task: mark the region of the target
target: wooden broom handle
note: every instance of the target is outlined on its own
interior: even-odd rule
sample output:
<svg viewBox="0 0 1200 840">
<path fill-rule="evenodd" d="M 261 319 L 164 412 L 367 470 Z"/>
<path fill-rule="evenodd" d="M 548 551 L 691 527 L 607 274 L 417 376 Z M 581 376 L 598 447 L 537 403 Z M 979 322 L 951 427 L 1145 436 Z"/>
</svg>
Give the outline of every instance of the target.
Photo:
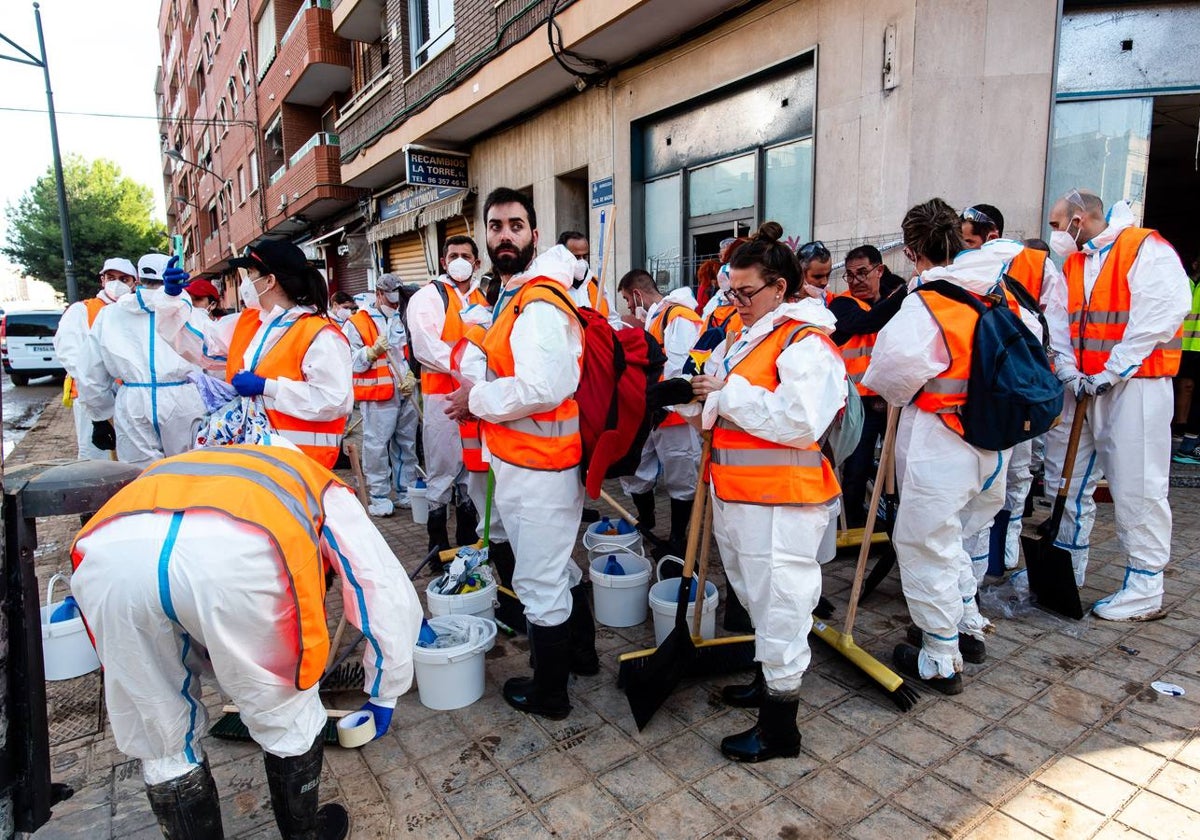
<svg viewBox="0 0 1200 840">
<path fill-rule="evenodd" d="M 700 554 L 698 564 L 697 587 L 692 633 L 694 637 L 701 637 L 702 610 L 704 601 L 713 518 L 711 499 L 705 506 L 705 514 L 701 536 Z"/>
</svg>

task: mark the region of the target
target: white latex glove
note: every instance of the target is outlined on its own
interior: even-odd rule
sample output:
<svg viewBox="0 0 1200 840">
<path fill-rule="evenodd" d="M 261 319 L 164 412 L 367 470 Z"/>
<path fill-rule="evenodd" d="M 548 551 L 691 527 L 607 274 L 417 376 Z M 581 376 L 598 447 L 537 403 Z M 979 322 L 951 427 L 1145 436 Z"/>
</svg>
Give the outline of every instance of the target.
<svg viewBox="0 0 1200 840">
<path fill-rule="evenodd" d="M 1101 396 L 1109 391 L 1117 384 L 1125 380 L 1123 376 L 1106 369 L 1098 373 L 1084 377 L 1083 382 L 1083 391 L 1094 396 Z"/>
<path fill-rule="evenodd" d="M 1078 398 L 1084 392 L 1084 383 L 1085 377 L 1074 367 L 1064 367 L 1060 366 L 1055 372 L 1057 377 L 1063 384 L 1065 388 L 1069 390 Z"/>
</svg>

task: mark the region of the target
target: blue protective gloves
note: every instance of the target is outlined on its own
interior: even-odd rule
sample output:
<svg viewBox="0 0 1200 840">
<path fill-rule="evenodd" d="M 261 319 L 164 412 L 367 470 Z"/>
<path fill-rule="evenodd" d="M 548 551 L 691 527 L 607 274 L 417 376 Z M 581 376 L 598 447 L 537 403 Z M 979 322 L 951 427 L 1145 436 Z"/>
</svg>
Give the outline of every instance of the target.
<svg viewBox="0 0 1200 840">
<path fill-rule="evenodd" d="M 172 296 L 179 296 L 189 281 L 190 275 L 178 265 L 179 260 L 178 256 L 172 256 L 163 272 L 163 278 L 164 284 L 163 289 L 166 294 Z"/>
<path fill-rule="evenodd" d="M 239 395 L 249 397 L 262 395 L 264 392 L 266 379 L 251 372 L 243 370 L 233 376 L 231 383 Z"/>
<path fill-rule="evenodd" d="M 365 711 L 371 713 L 374 719 L 376 730 L 375 740 L 381 737 L 388 731 L 394 713 L 394 709 L 378 705 L 373 702 L 369 701 L 361 707 L 361 711 Z"/>
</svg>

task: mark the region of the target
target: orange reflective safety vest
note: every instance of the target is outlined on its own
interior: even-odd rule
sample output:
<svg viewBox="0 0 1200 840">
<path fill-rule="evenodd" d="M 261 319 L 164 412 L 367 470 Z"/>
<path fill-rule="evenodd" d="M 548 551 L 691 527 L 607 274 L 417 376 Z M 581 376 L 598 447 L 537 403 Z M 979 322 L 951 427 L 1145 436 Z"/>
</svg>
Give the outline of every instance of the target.
<svg viewBox="0 0 1200 840">
<path fill-rule="evenodd" d="M 853 382 L 861 397 L 876 396 L 875 392 L 860 383 L 868 369 L 874 345 L 877 339 L 877 332 L 868 334 L 852 336 L 840 349 L 848 377 Z M 847 298 L 855 303 L 864 311 L 870 312 L 870 305 L 846 291 L 836 297 Z"/>
<path fill-rule="evenodd" d="M 283 448 L 233 445 L 200 449 L 154 462 L 139 477 L 112 496 L 78 533 L 70 555 L 75 569 L 87 560 L 78 551 L 78 543 L 98 527 L 112 520 L 141 513 L 166 512 L 181 514 L 201 510 L 222 514 L 264 535 L 273 543 L 280 568 L 280 582 L 292 597 L 295 609 L 278 630 L 292 640 L 297 661 L 292 679 L 298 691 L 314 686 L 322 676 L 330 646 L 325 610 L 325 565 L 322 554 L 321 537 L 325 516 L 322 497 L 329 487 L 342 484 L 333 474 L 300 453 Z M 162 601 L 168 618 L 177 622 L 167 590 Z M 163 563 L 170 563 L 169 546 L 163 546 Z M 279 620 L 274 616 L 263 616 L 264 621 Z"/>
<path fill-rule="evenodd" d="M 1026 247 L 1021 250 L 1008 266 L 1006 273 L 1024 287 L 1034 299 L 1040 302 L 1046 262 L 1049 256 L 1047 252 Z"/>
<path fill-rule="evenodd" d="M 93 297 L 81 302 L 87 313 L 87 326 L 90 331 L 99 313 L 107 304 L 107 302 L 98 297 Z M 71 378 L 70 393 L 70 398 L 73 400 L 79 397 L 77 386 L 72 376 Z"/>
<path fill-rule="evenodd" d="M 379 357 L 373 365 L 364 372 L 352 374 L 354 397 L 356 401 L 389 401 L 395 392 L 395 383 L 389 368 L 387 355 Z M 373 345 L 378 339 L 380 332 L 374 320 L 365 309 L 360 309 L 349 319 L 349 323 L 357 330 L 365 347 Z"/>
<path fill-rule="evenodd" d="M 582 457 L 578 403 L 570 396 L 554 409 L 499 423 L 481 420 L 481 425 L 489 451 L 496 458 L 510 464 L 532 470 L 561 471 L 580 465 Z M 486 354 L 488 380 L 515 376 L 515 363 L 511 345 L 511 334 L 517 319 L 524 307 L 539 301 L 555 306 L 575 322 L 579 321 L 574 305 L 547 287 L 556 281 L 534 277 L 525 283 L 499 313 L 482 339 L 482 348 Z"/>
<path fill-rule="evenodd" d="M 457 424 L 462 451 L 463 464 L 468 471 L 480 473 L 487 472 L 489 467 L 482 454 L 481 421 L 473 420 Z M 461 354 L 459 345 L 469 342 L 482 349 L 486 331 L 482 325 L 474 325 L 464 330 L 463 337 L 452 351 L 451 358 L 452 369 L 457 371 Z"/>
<path fill-rule="evenodd" d="M 441 298 L 445 315 L 444 325 L 440 336 L 441 340 L 452 347 L 464 336 L 466 327 L 461 317 L 461 311 L 457 294 L 452 305 L 450 291 L 447 285 L 436 279 L 432 281 Z M 458 389 L 458 383 L 451 374 L 432 370 L 423 367 L 420 378 L 422 393 L 426 395 L 439 394 L 448 394 Z M 467 295 L 467 305 L 489 306 L 485 295 L 481 289 L 476 288 Z"/>
<path fill-rule="evenodd" d="M 913 402 L 920 409 L 937 414 L 949 429 L 962 437 L 963 427 L 959 413 L 966 400 L 971 367 L 974 334 L 978 320 L 978 313 L 966 304 L 955 301 L 936 292 L 917 288 L 918 295 L 936 322 L 950 357 L 950 365 L 935 378 L 928 381 L 916 395 Z"/>
<path fill-rule="evenodd" d="M 806 448 L 797 448 L 770 442 L 747 432 L 721 416 L 713 429 L 710 474 L 715 495 L 723 501 L 764 505 L 823 505 L 838 497 L 840 489 L 834 470 L 816 442 Z M 810 336 L 826 342 L 836 352 L 836 348 L 823 331 L 803 323 L 789 320 L 778 326 L 730 369 L 754 385 L 773 392 L 780 384 L 777 363 L 779 356 L 791 345 Z"/>
<path fill-rule="evenodd" d="M 704 332 L 715 327 L 720 329 L 727 336 L 739 333 L 744 327 L 742 319 L 735 306 L 731 304 L 717 305 L 709 315 L 704 327 Z"/>
<path fill-rule="evenodd" d="M 1078 368 L 1085 375 L 1095 374 L 1104 370 L 1112 349 L 1122 340 L 1129 319 L 1131 298 L 1128 282 L 1128 274 L 1144 242 L 1151 236 L 1163 241 L 1158 233 L 1150 229 L 1129 227 L 1120 232 L 1103 262 L 1089 298 L 1084 295 L 1084 271 L 1086 256 L 1079 252 L 1067 256 L 1063 269 L 1068 288 L 1068 310 L 1070 314 L 1070 334 Z M 1146 357 L 1133 376 L 1146 378 L 1172 376 L 1178 372 L 1181 359 L 1183 334 L 1181 326 L 1172 339 L 1162 343 Z"/>
<path fill-rule="evenodd" d="M 697 324 L 701 324 L 701 317 L 692 309 L 682 304 L 672 302 L 664 306 L 651 323 L 647 325 L 647 330 L 659 343 L 665 351 L 665 333 L 670 323 L 680 317 Z M 681 425 L 686 423 L 683 417 L 673 411 L 667 410 L 665 419 L 659 424 L 659 428 Z M 660 381 L 664 380 L 664 375 L 660 375 Z"/>
<path fill-rule="evenodd" d="M 345 342 L 345 337 L 328 319 L 314 314 L 304 314 L 291 323 L 282 337 L 256 363 L 252 372 L 265 378 L 303 381 L 302 362 L 318 332 L 328 329 Z M 272 407 L 266 407 L 266 413 L 273 429 L 299 447 L 302 451 L 327 468 L 332 468 L 337 459 L 347 418 L 341 417 L 325 421 L 304 420 L 283 413 Z M 229 348 L 226 365 L 226 380 L 230 382 L 241 367 L 249 346 L 260 326 L 260 311 L 246 308 L 240 313 Z"/>
<path fill-rule="evenodd" d="M 595 276 L 591 276 L 586 283 L 587 293 L 590 307 L 598 312 L 607 319 L 609 317 L 610 311 L 607 300 L 602 293 L 599 280 Z"/>
</svg>

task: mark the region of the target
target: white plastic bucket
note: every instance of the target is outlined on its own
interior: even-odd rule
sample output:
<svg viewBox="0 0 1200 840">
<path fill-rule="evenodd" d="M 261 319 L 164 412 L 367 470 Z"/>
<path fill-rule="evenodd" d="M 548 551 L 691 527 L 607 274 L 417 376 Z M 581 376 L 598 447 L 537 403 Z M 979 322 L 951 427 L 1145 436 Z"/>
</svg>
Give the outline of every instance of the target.
<svg viewBox="0 0 1200 840">
<path fill-rule="evenodd" d="M 626 534 L 609 534 L 601 533 L 600 528 L 604 525 L 603 520 L 590 524 L 583 535 L 583 544 L 586 549 L 591 551 L 599 545 L 617 546 L 637 554 L 643 554 L 642 536 L 636 529 Z M 615 526 L 616 520 L 610 520 L 609 524 Z"/>
<path fill-rule="evenodd" d="M 649 588 L 648 602 L 653 615 L 656 642 L 656 646 L 661 644 L 674 627 L 679 587 L 679 577 L 658 582 Z M 715 635 L 715 619 L 719 598 L 717 586 L 709 580 L 705 582 L 705 595 L 701 620 L 701 638 L 712 639 Z M 690 633 L 695 611 L 695 602 L 693 601 L 687 606 L 687 622 Z"/>
<path fill-rule="evenodd" d="M 414 485 L 407 488 L 407 493 L 410 503 L 413 522 L 418 525 L 426 525 L 428 521 L 428 514 L 429 510 L 426 487 L 419 487 Z"/>
<path fill-rule="evenodd" d="M 650 582 L 652 563 L 641 555 L 615 548 L 609 551 L 597 551 L 590 564 L 590 577 L 592 585 L 595 618 L 600 624 L 611 627 L 631 627 L 642 623 L 646 620 L 648 604 L 647 599 Z M 614 557 L 624 570 L 625 574 L 611 575 L 604 572 L 609 556 Z"/>
<path fill-rule="evenodd" d="M 489 620 L 494 619 L 498 586 L 493 582 L 478 590 L 459 595 L 444 595 L 431 590 L 436 580 L 428 584 L 426 592 L 428 608 L 431 616 L 462 615 L 470 615 Z"/>
<path fill-rule="evenodd" d="M 473 615 L 432 617 L 428 624 L 438 633 L 444 632 L 465 622 L 480 624 L 482 631 L 482 637 L 474 642 L 445 648 L 427 648 L 413 646 L 414 668 L 420 702 L 429 709 L 448 710 L 466 707 L 483 696 L 485 685 L 485 654 L 494 643 L 496 631 L 495 623 Z"/>
<path fill-rule="evenodd" d="M 101 666 L 88 635 L 81 617 L 51 623 L 49 616 L 64 603 L 51 601 L 55 582 L 67 579 L 61 574 L 56 574 L 49 581 L 47 591 L 47 605 L 41 608 L 41 625 L 45 678 L 52 681 L 72 679 L 97 670 Z"/>
</svg>

